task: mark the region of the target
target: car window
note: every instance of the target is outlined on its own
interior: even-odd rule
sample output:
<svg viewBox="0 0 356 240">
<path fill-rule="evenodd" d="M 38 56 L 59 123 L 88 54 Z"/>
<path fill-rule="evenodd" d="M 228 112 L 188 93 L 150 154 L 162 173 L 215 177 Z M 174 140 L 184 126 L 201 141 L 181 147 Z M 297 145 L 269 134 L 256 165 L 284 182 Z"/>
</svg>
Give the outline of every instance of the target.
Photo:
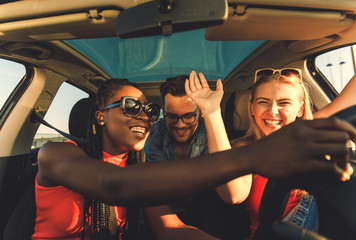
<svg viewBox="0 0 356 240">
<path fill-rule="evenodd" d="M 68 83 L 64 82 L 58 91 L 51 105 L 44 118 L 45 120 L 53 126 L 63 131 L 68 133 L 68 125 L 69 115 L 72 108 L 77 101 L 81 99 L 90 96 L 86 92 Z M 36 133 L 35 138 L 32 144 L 32 148 L 40 147 L 45 143 L 49 141 L 56 142 L 62 142 L 67 139 L 61 135 L 54 130 L 47 127 L 43 125 L 41 125 Z"/>
<path fill-rule="evenodd" d="M 356 46 L 352 45 L 327 52 L 316 57 L 315 64 L 319 70 L 327 79 L 333 86 L 339 94 L 344 87 L 356 72 L 355 68 L 355 64 Z"/>
<path fill-rule="evenodd" d="M 8 60 L 2 59 L 0 59 L 0 77 L 1 81 L 0 96 L 0 103 L 1 109 L 2 109 L 7 100 L 13 91 L 20 82 L 24 77 L 26 73 L 26 69 L 24 65 L 19 63 Z"/>
</svg>

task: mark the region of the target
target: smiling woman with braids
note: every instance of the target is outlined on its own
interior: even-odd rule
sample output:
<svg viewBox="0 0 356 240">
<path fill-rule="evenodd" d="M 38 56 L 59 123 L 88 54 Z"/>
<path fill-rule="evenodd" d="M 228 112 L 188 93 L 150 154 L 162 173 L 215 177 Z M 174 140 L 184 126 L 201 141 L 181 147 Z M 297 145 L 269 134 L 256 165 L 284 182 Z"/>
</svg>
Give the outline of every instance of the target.
<svg viewBox="0 0 356 240">
<path fill-rule="evenodd" d="M 106 162 L 122 167 L 126 166 L 129 162 L 134 163 L 141 162 L 140 155 L 137 151 L 141 151 L 155 118 L 159 117 L 159 107 L 155 104 L 147 102 L 145 97 L 136 86 L 125 79 L 112 79 L 104 83 L 98 90 L 95 109 L 93 109 L 92 117 L 85 151 L 93 158 L 102 159 Z M 110 235 L 119 234 L 117 240 L 125 227 L 126 215 L 126 209 L 122 207 L 112 207 L 100 201 L 86 197 L 57 184 L 57 180 L 46 177 L 46 162 L 42 162 L 36 181 L 36 198 L 38 207 L 34 239 L 57 238 L 70 238 L 90 235 L 92 239 L 110 239 Z M 116 217 L 116 225 L 114 221 L 110 222 L 110 216 Z M 120 106 L 124 110 L 121 112 L 116 108 Z M 81 231 L 85 225 L 85 231 Z"/>
<path fill-rule="evenodd" d="M 135 162 L 133 153 L 143 149 L 146 139 L 159 112 L 156 104 L 148 103 L 142 91 L 126 80 L 108 80 L 98 90 L 97 101 L 89 128 L 88 143 L 84 150 L 72 143 L 48 143 L 42 146 L 38 154 L 38 174 L 36 178 L 36 196 L 37 214 L 35 231 L 31 239 L 122 239 L 126 219 L 125 208 L 110 206 L 146 206 L 159 205 L 178 198 L 216 187 L 226 182 L 249 173 L 255 173 L 268 177 L 279 178 L 300 173 L 319 170 L 327 171 L 341 178 L 346 175 L 348 158 L 345 154 L 347 148 L 340 138 L 355 138 L 355 129 L 346 122 L 327 119 L 293 124 L 255 144 L 188 160 L 126 165 L 130 161 Z M 328 153 L 335 156 L 337 163 L 317 160 L 314 156 L 323 156 Z M 336 133 L 328 139 L 327 144 L 318 144 L 332 128 Z M 286 142 L 283 150 L 278 147 L 278 142 Z M 278 156 L 269 157 L 271 152 L 280 151 Z M 265 156 L 263 165 L 260 159 L 260 155 Z M 302 129 L 302 134 L 297 133 L 296 129 Z M 311 134 L 316 136 L 310 141 Z M 304 148 L 298 148 L 302 143 Z M 281 168 L 274 168 L 277 164 Z M 309 144 L 304 143 L 308 140 Z"/>
</svg>

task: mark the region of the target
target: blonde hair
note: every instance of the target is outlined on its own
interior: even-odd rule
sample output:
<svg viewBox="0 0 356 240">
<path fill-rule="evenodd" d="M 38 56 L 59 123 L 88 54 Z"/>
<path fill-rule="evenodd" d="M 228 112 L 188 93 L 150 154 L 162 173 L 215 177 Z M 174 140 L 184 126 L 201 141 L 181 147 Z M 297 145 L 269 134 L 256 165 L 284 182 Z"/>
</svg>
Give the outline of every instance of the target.
<svg viewBox="0 0 356 240">
<path fill-rule="evenodd" d="M 253 103 L 257 89 L 263 84 L 273 82 L 277 84 L 284 83 L 293 85 L 299 93 L 300 101 L 303 102 L 303 113 L 300 119 L 309 120 L 313 118 L 310 96 L 305 83 L 297 76 L 287 77 L 283 75 L 279 74 L 274 74 L 262 77 L 255 82 L 251 89 L 250 99 L 248 108 L 248 112 L 250 123 L 249 129 L 247 131 L 245 136 L 241 138 L 233 140 L 234 143 L 245 143 L 249 144 L 258 140 L 264 137 L 261 130 L 259 129 L 251 112 L 251 104 Z M 292 189 L 290 195 L 291 196 L 296 197 L 300 196 L 301 197 L 307 194 L 307 192 L 303 190 L 299 189 Z"/>
<path fill-rule="evenodd" d="M 305 83 L 297 76 L 288 77 L 280 74 L 273 74 L 266 76 L 262 77 L 256 81 L 251 90 L 250 99 L 248 108 L 248 112 L 250 123 L 249 129 L 247 131 L 245 136 L 242 140 L 250 142 L 256 141 L 262 138 L 263 136 L 262 132 L 257 125 L 254 118 L 252 114 L 250 105 L 253 103 L 257 89 L 263 84 L 272 82 L 277 84 L 284 83 L 289 84 L 294 86 L 296 91 L 298 91 L 300 99 L 303 105 L 303 113 L 300 119 L 304 119 L 309 120 L 313 118 L 310 96 Z"/>
</svg>

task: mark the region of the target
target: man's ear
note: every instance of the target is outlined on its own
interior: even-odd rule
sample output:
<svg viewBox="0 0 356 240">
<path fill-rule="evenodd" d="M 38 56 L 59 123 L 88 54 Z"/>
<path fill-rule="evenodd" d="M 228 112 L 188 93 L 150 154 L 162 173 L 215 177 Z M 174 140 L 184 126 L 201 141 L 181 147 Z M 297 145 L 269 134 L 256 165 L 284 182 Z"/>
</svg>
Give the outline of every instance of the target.
<svg viewBox="0 0 356 240">
<path fill-rule="evenodd" d="M 97 124 L 102 126 L 103 125 L 105 124 L 105 116 L 103 111 L 96 111 L 95 114 L 95 119 Z"/>
</svg>

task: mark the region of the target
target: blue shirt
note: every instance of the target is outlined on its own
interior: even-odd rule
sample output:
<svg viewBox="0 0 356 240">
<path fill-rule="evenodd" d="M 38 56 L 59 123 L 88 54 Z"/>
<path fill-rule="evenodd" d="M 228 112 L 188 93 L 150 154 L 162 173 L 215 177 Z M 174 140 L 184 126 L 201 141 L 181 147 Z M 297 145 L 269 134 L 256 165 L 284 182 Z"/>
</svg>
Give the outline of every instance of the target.
<svg viewBox="0 0 356 240">
<path fill-rule="evenodd" d="M 175 149 L 174 140 L 168 131 L 165 120 L 166 119 L 162 118 L 154 124 L 152 131 L 147 140 L 145 145 L 144 150 L 146 154 L 146 158 L 148 162 L 152 161 L 156 161 L 173 160 L 176 158 L 175 153 Z M 197 128 L 191 139 L 187 154 L 188 158 L 198 157 L 199 156 L 208 154 L 207 134 L 205 126 L 204 119 L 200 116 Z"/>
</svg>

